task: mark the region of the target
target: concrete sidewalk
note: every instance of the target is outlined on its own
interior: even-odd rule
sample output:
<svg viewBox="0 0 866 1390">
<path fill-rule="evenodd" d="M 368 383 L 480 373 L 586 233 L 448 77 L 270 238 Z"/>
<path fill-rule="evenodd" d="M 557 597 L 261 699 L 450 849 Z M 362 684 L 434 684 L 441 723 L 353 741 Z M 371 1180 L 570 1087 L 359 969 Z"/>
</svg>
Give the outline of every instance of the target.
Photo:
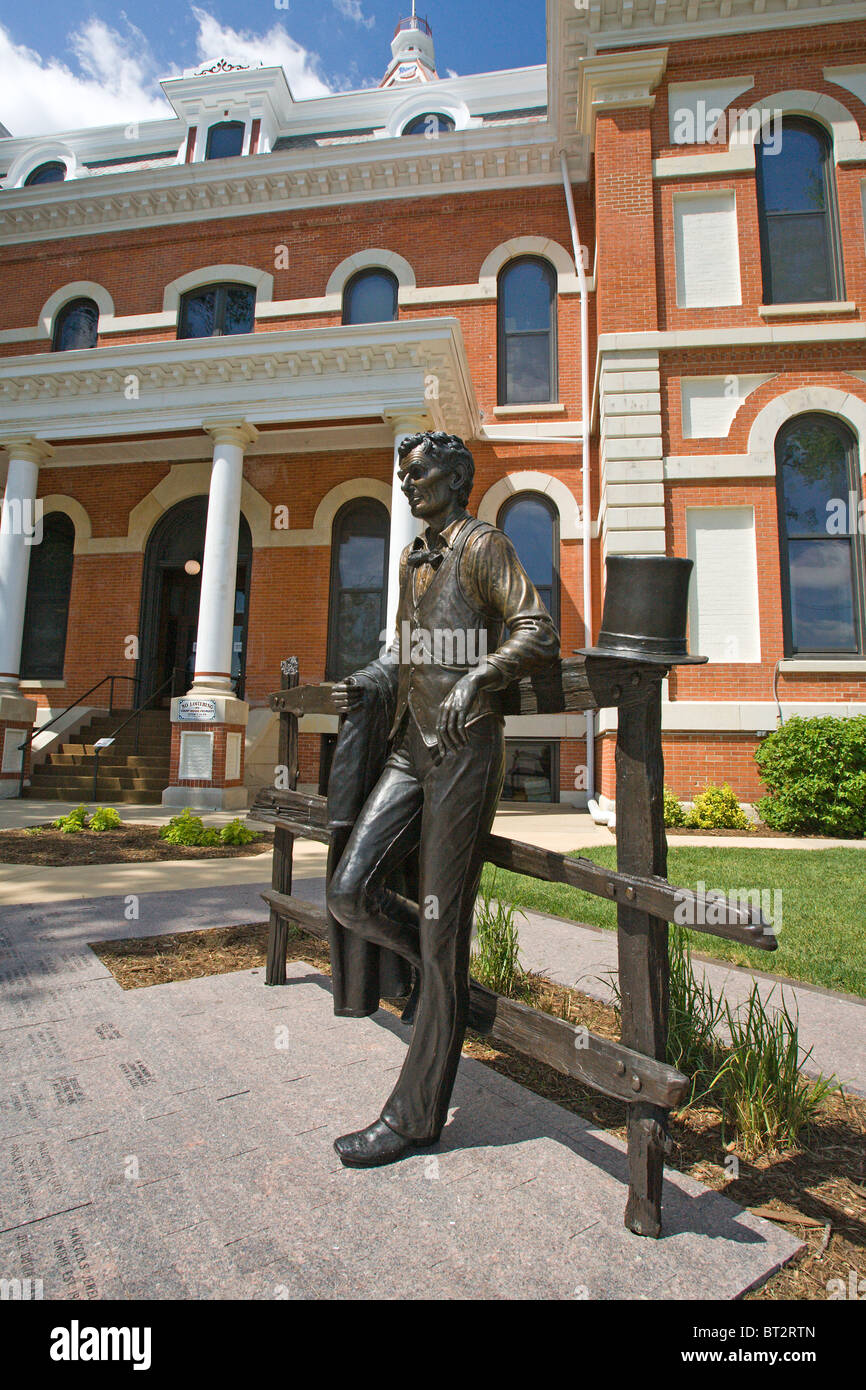
<svg viewBox="0 0 866 1390">
<path fill-rule="evenodd" d="M 261 969 L 130 991 L 121 990 L 83 940 L 131 932 L 103 899 L 0 911 L 0 1063 L 5 1080 L 0 1106 L 0 1267 L 5 1278 L 39 1278 L 46 1299 L 290 1298 L 731 1299 L 763 1280 L 801 1248 L 791 1235 L 680 1174 L 666 1175 L 661 1240 L 642 1240 L 623 1228 L 627 1176 L 623 1146 L 611 1136 L 467 1058 L 461 1062 L 449 1122 L 440 1145 L 390 1168 L 368 1172 L 344 1170 L 331 1149 L 333 1136 L 368 1122 L 377 1112 L 402 1062 L 408 1030 L 387 1013 L 363 1020 L 334 1019 L 327 979 L 302 963 L 291 964 L 285 989 L 265 989 Z M 228 910 L 246 915 L 246 902 L 218 902 L 197 906 L 194 926 Z M 148 903 L 166 926 L 180 914 L 156 894 Z"/>
</svg>

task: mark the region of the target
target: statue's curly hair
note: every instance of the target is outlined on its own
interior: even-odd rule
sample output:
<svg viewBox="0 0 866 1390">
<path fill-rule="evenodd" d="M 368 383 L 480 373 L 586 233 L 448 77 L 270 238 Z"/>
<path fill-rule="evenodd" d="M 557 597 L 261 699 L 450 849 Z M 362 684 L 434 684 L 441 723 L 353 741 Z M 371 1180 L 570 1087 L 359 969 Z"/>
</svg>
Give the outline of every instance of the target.
<svg viewBox="0 0 866 1390">
<path fill-rule="evenodd" d="M 447 466 L 453 471 L 460 471 L 463 476 L 463 484 L 456 492 L 461 505 L 466 506 L 472 491 L 475 467 L 473 458 L 465 443 L 460 437 L 441 431 L 430 431 L 414 434 L 403 439 L 398 446 L 398 455 L 402 463 L 411 452 L 419 447 L 437 462 Z"/>
</svg>

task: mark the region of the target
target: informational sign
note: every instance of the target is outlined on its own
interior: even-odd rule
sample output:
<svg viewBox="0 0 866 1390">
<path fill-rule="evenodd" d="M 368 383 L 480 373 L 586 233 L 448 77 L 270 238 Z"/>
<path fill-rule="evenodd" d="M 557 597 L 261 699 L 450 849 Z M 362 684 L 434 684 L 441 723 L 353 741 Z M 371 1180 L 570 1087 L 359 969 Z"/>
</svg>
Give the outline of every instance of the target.
<svg viewBox="0 0 866 1390">
<path fill-rule="evenodd" d="M 207 721 L 216 719 L 216 704 L 213 700 L 190 697 L 183 697 L 178 701 L 177 712 L 177 719 L 185 721 Z"/>
<path fill-rule="evenodd" d="M 115 741 L 113 737 L 105 737 L 97 740 L 93 746 L 96 749 L 103 749 L 112 746 Z"/>
</svg>

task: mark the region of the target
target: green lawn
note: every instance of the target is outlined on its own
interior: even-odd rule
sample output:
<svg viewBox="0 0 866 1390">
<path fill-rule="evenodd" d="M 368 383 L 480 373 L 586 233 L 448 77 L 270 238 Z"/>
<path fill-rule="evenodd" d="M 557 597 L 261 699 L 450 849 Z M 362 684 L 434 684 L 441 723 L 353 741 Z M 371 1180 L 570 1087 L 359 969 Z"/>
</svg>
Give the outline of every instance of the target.
<svg viewBox="0 0 866 1390">
<path fill-rule="evenodd" d="M 669 847 L 668 880 L 675 886 L 695 889 L 698 883 L 729 893 L 769 890 L 769 916 L 774 916 L 774 903 L 781 901 L 781 925 L 776 952 L 760 951 L 698 931 L 688 932 L 694 950 L 732 962 L 866 997 L 866 849 L 795 850 L 712 847 L 676 847 Z M 609 929 L 616 928 L 616 904 L 572 888 L 533 879 L 486 865 L 482 887 L 507 902 Z M 616 868 L 616 848 L 612 846 L 586 850 L 585 856 L 606 867 Z"/>
</svg>

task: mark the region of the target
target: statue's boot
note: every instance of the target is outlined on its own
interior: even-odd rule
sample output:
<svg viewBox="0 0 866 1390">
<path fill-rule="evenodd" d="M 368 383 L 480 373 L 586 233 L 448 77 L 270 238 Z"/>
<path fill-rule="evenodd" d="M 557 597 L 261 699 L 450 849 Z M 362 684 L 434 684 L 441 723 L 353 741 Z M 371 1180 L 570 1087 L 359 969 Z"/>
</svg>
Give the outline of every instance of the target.
<svg viewBox="0 0 866 1390">
<path fill-rule="evenodd" d="M 350 1167 L 375 1167 L 395 1162 L 416 1150 L 430 1147 L 439 1140 L 416 1141 L 396 1133 L 383 1120 L 379 1119 L 365 1129 L 339 1137 L 334 1142 L 334 1147 L 343 1164 Z"/>
</svg>

